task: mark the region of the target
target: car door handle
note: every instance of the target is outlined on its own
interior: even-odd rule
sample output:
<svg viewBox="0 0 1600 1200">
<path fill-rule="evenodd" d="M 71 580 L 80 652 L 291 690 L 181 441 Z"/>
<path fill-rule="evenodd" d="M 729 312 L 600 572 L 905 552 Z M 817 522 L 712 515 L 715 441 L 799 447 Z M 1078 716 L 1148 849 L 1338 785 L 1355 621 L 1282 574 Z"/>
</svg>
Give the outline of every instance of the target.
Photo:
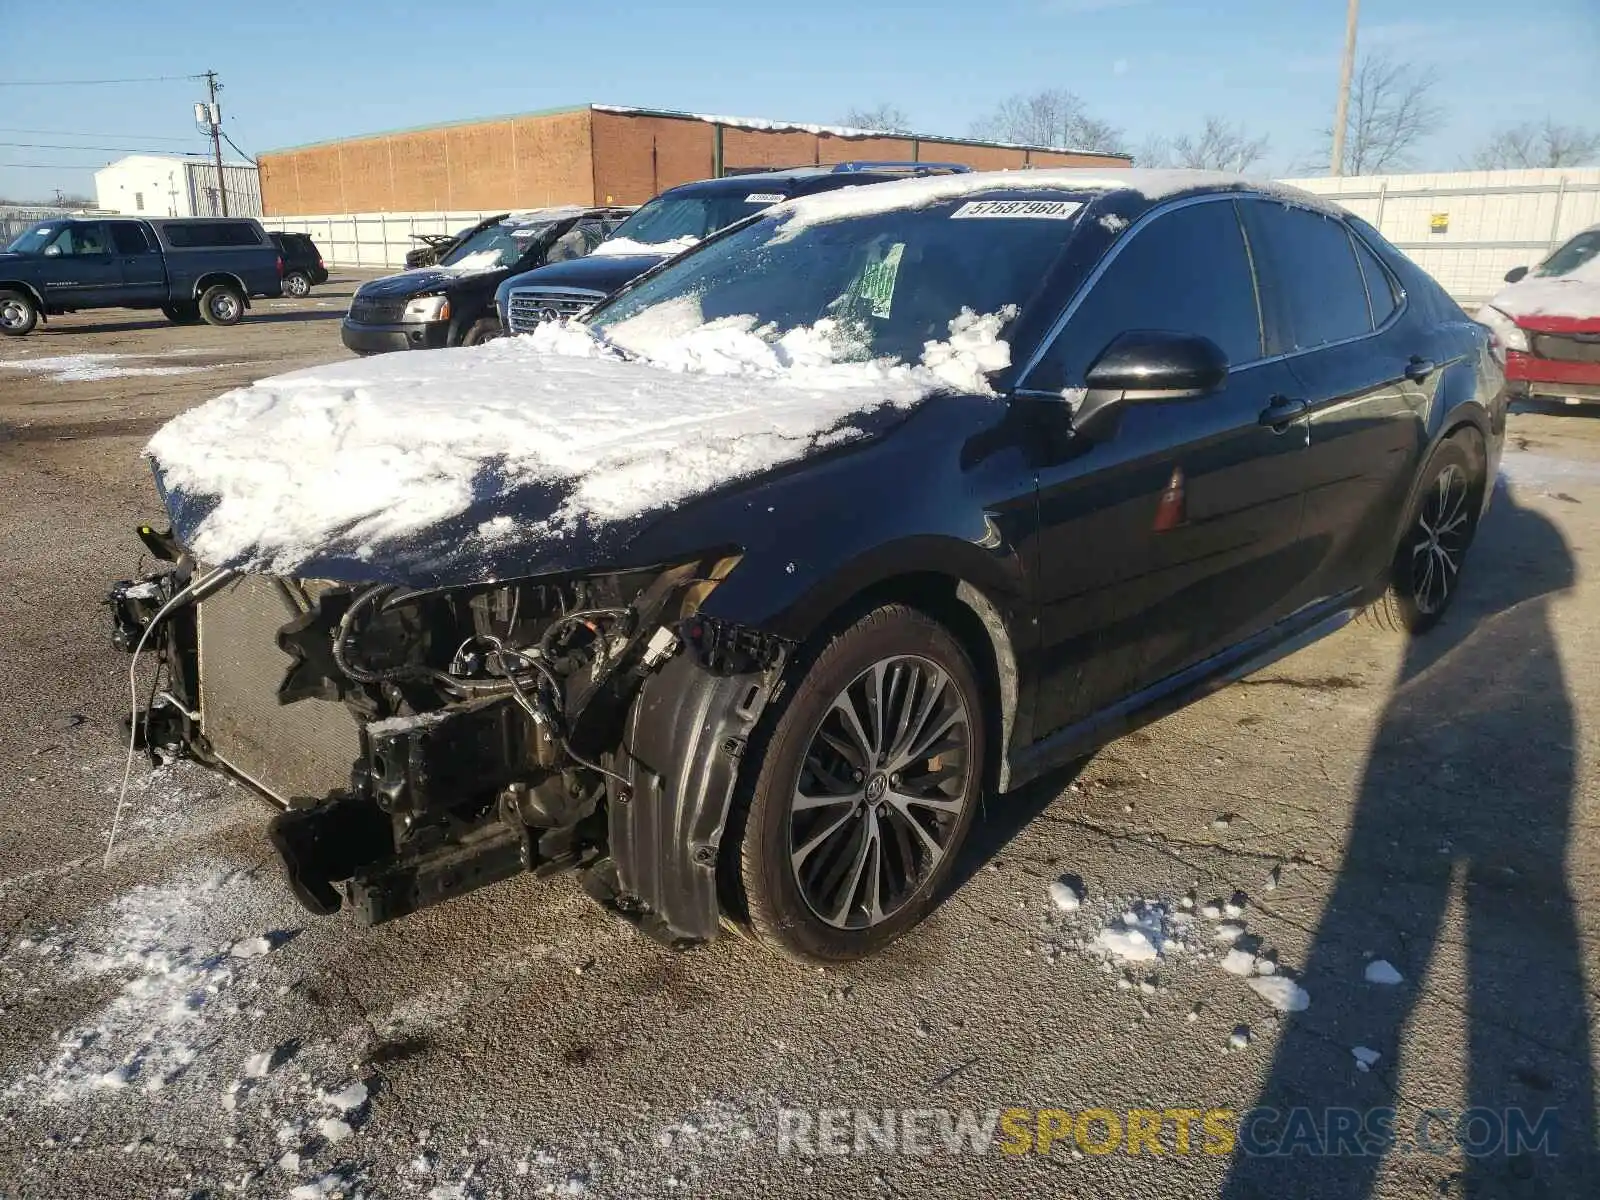
<svg viewBox="0 0 1600 1200">
<path fill-rule="evenodd" d="M 1407 379 L 1416 383 L 1422 383 L 1437 369 L 1437 365 L 1433 360 L 1414 355 L 1410 359 L 1404 373 Z"/>
<path fill-rule="evenodd" d="M 1260 414 L 1259 424 L 1271 427 L 1275 433 L 1283 433 L 1295 419 L 1307 411 L 1308 403 L 1302 399 L 1276 396 Z"/>
</svg>

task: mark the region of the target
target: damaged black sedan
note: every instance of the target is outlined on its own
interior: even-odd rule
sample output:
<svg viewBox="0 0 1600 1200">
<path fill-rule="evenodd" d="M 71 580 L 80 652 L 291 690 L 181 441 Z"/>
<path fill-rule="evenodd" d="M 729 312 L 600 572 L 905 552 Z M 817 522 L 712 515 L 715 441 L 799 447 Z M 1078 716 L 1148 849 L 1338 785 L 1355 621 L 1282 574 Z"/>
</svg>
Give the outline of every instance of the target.
<svg viewBox="0 0 1600 1200">
<path fill-rule="evenodd" d="M 165 569 L 112 591 L 118 643 L 159 657 L 154 702 L 134 716 L 141 745 L 228 771 L 280 805 L 270 830 L 296 894 L 312 910 L 384 921 L 522 872 L 580 871 L 588 893 L 653 937 L 686 946 L 739 923 L 777 950 L 814 962 L 856 959 L 907 931 L 939 900 L 979 806 L 1341 623 L 1368 604 L 1417 633 L 1445 612 L 1494 477 L 1504 429 L 1503 379 L 1484 331 L 1372 228 L 1305 195 L 1207 175 L 1041 171 L 912 180 L 789 202 L 721 233 L 573 322 L 486 345 L 302 371 L 223 396 L 175 420 L 149 447 L 173 528 L 140 532 Z"/>
</svg>

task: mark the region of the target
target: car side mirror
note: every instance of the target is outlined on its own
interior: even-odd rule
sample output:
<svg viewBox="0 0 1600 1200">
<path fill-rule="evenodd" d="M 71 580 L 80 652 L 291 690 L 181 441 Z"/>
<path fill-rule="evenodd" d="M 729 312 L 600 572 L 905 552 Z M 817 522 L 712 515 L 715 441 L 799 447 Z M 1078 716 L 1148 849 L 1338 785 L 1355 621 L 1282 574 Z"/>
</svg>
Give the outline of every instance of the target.
<svg viewBox="0 0 1600 1200">
<path fill-rule="evenodd" d="M 60 246 L 55 244 L 51 244 L 44 249 L 43 253 L 45 256 L 52 257 L 60 256 L 61 252 Z"/>
<path fill-rule="evenodd" d="M 1504 281 L 1508 283 L 1514 283 L 1518 282 L 1528 275 L 1529 269 L 1526 265 L 1522 265 L 1513 268 L 1505 274 Z"/>
<path fill-rule="evenodd" d="M 1224 385 L 1230 370 L 1226 353 L 1212 340 L 1202 336 L 1150 330 L 1137 330 L 1120 334 L 1090 367 L 1085 378 L 1085 393 L 1074 414 L 1074 427 L 1085 430 L 1098 413 L 1129 403 L 1190 399 L 1214 392 Z"/>
</svg>

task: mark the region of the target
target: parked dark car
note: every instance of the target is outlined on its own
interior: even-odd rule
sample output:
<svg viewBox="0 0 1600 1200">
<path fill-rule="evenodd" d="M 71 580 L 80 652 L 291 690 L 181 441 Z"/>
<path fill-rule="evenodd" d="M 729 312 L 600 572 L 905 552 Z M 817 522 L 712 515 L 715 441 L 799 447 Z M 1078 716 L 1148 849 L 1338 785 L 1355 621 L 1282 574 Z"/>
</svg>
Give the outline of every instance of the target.
<svg viewBox="0 0 1600 1200">
<path fill-rule="evenodd" d="M 1419 634 L 1449 606 L 1502 455 L 1505 381 L 1486 331 L 1368 224 L 1301 192 L 1214 176 L 1040 171 L 908 181 L 790 203 L 706 241 L 571 323 L 477 354 L 415 364 L 416 394 L 439 414 L 458 413 L 470 386 L 494 418 L 470 427 L 482 464 L 443 510 L 386 539 L 396 500 L 338 492 L 338 519 L 283 560 L 278 503 L 264 503 L 251 456 L 264 441 L 247 422 L 218 443 L 252 467 L 247 482 L 179 486 L 174 470 L 213 469 L 191 442 L 237 409 L 182 417 L 151 445 L 173 532 L 142 536 L 172 567 L 111 594 L 120 644 L 159 643 L 171 697 L 139 719 L 148 743 L 233 771 L 286 806 L 271 830 L 297 896 L 318 912 L 350 902 L 367 921 L 385 920 L 521 871 L 577 867 L 590 894 L 648 933 L 682 946 L 738 921 L 775 949 L 811 962 L 856 959 L 908 930 L 934 905 L 980 805 L 1336 628 L 1362 610 Z M 718 337 L 735 333 L 794 350 L 834 345 L 830 375 L 689 376 L 636 361 L 645 331 L 681 349 L 685 313 Z M 575 445 L 624 420 L 638 434 L 561 473 L 523 466 L 495 446 L 535 450 L 517 415 Z M 369 462 L 346 437 L 326 488 L 396 459 L 384 370 L 365 389 L 379 451 Z M 847 370 L 884 373 L 850 416 L 796 424 L 823 392 L 805 386 Z M 183 551 L 241 504 L 264 514 L 202 569 Z M 974 374 L 908 401 L 892 390 L 964 362 Z M 303 371 L 291 383 L 315 413 L 362 419 L 349 404 L 330 411 Z M 723 398 L 710 416 L 661 409 L 668 394 Z M 430 479 L 451 438 L 437 429 L 417 451 Z M 646 482 L 673 499 L 626 507 Z M 343 366 L 327 378 L 329 397 L 350 386 Z M 736 459 L 764 436 L 772 458 Z"/>
<path fill-rule="evenodd" d="M 967 172 L 967 168 L 953 163 L 882 162 L 845 162 L 831 166 L 755 173 L 694 182 L 669 189 L 636 210 L 594 253 L 584 259 L 547 265 L 507 278 L 497 289 L 496 304 L 503 330 L 524 333 L 543 320 L 575 315 L 675 254 L 722 229 L 785 200 L 800 196 L 917 176 Z"/>
<path fill-rule="evenodd" d="M 282 285 L 284 294 L 298 298 L 308 295 L 312 286 L 326 283 L 329 275 L 320 251 L 309 234 L 290 232 L 270 232 L 269 236 L 278 248 L 284 260 L 284 269 Z"/>
<path fill-rule="evenodd" d="M 413 269 L 365 283 L 357 290 L 340 332 L 345 346 L 359 354 L 477 344 L 501 335 L 502 329 L 494 307 L 495 288 L 509 275 L 548 262 L 586 255 L 629 215 L 632 209 L 566 207 L 503 215 L 483 222 L 471 233 L 457 240 L 435 266 Z"/>
<path fill-rule="evenodd" d="M 100 308 L 158 308 L 173 322 L 184 323 L 202 319 L 213 325 L 234 325 L 241 319 L 252 297 L 277 297 L 282 291 L 283 257 L 257 221 L 247 218 L 68 218 L 40 221 L 16 237 L 0 256 L 0 334 L 24 336 L 50 315 Z"/>
</svg>

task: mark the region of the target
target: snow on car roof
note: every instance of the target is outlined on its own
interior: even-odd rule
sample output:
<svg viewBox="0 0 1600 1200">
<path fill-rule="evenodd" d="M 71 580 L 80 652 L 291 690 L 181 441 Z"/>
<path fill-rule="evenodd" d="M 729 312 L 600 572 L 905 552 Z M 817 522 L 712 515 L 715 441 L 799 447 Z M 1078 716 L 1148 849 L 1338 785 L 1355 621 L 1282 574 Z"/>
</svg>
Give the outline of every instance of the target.
<svg viewBox="0 0 1600 1200">
<path fill-rule="evenodd" d="M 1062 168 L 1020 171 L 1003 171 L 911 178 L 797 198 L 773 210 L 774 215 L 786 215 L 782 234 L 789 237 L 812 225 L 899 210 L 921 208 L 952 199 L 988 191 L 1041 191 L 1088 192 L 1133 191 L 1151 201 L 1196 190 L 1224 188 L 1256 191 L 1335 215 L 1343 215 L 1344 209 L 1326 199 L 1282 184 L 1253 180 L 1226 172 L 1176 169 L 1113 169 Z"/>
</svg>

